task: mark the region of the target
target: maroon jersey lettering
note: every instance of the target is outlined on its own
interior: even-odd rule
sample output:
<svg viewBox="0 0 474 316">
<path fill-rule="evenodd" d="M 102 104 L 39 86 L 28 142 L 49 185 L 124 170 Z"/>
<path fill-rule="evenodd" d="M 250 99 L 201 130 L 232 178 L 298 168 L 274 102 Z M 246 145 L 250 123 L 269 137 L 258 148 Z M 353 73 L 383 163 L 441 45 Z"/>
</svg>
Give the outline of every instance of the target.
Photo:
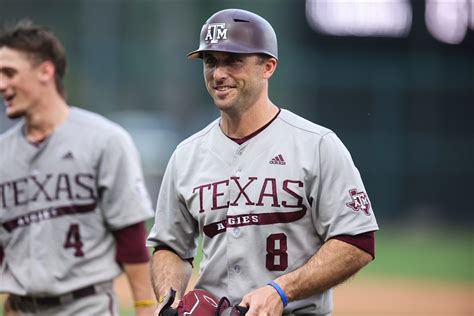
<svg viewBox="0 0 474 316">
<path fill-rule="evenodd" d="M 68 175 L 66 174 L 59 174 L 57 178 L 56 193 L 55 198 L 58 200 L 60 197 L 60 192 L 64 192 L 63 191 L 67 194 L 67 198 L 70 200 L 74 199 L 73 198 L 71 190 L 71 187 Z"/>
<path fill-rule="evenodd" d="M 229 184 L 229 180 L 224 180 L 222 181 L 216 182 L 212 184 L 212 189 L 213 187 L 212 194 L 212 200 L 213 202 L 211 210 L 226 208 L 229 206 L 229 201 L 225 202 L 223 203 L 225 204 L 218 205 L 218 198 L 219 196 L 223 196 L 226 194 L 223 192 L 218 192 L 218 187 L 222 185 L 223 184 L 225 184 L 226 188 Z"/>
<path fill-rule="evenodd" d="M 264 206 L 263 201 L 264 197 L 268 197 L 272 198 L 273 202 L 271 205 L 273 207 L 279 207 L 277 191 L 276 186 L 276 179 L 274 178 L 266 178 L 264 181 L 259 197 L 258 203 L 256 205 L 260 206 Z M 268 183 L 270 183 L 270 193 L 266 193 L 266 188 L 267 190 Z"/>
<path fill-rule="evenodd" d="M 299 188 L 303 187 L 303 182 L 301 181 L 289 180 L 285 180 L 283 183 L 283 190 L 288 193 L 295 198 L 296 198 L 297 202 L 296 204 L 290 204 L 286 201 L 282 201 L 282 205 L 285 207 L 292 208 L 299 208 L 302 206 L 303 202 L 303 197 L 299 195 L 294 191 L 289 188 L 289 185 L 294 184 L 296 184 Z"/>
<path fill-rule="evenodd" d="M 236 198 L 230 205 L 235 206 L 239 205 L 237 203 L 237 202 L 240 198 L 241 194 L 242 195 L 244 196 L 246 200 L 245 204 L 248 205 L 255 205 L 255 203 L 251 201 L 245 191 L 250 184 L 256 180 L 257 180 L 257 177 L 249 177 L 249 181 L 242 187 L 239 181 L 240 178 L 238 177 L 231 177 L 231 178 L 235 183 L 237 186 L 239 190 L 239 193 Z"/>
<path fill-rule="evenodd" d="M 52 178 L 51 174 L 46 175 L 46 176 L 43 181 L 38 180 L 35 176 L 31 176 L 31 178 L 32 182 L 36 185 L 37 189 L 37 190 L 34 194 L 31 199 L 31 201 L 37 201 L 39 197 L 42 193 L 43 194 L 46 201 L 51 201 L 53 200 L 48 194 L 47 190 L 45 188 L 48 181 Z"/>
<path fill-rule="evenodd" d="M 203 199 L 203 192 L 204 188 L 210 189 L 211 185 L 210 184 L 207 184 L 203 185 L 196 187 L 193 189 L 193 193 L 197 191 L 195 190 L 198 190 L 199 199 L 200 203 L 200 207 L 199 211 L 200 213 L 204 212 Z"/>
</svg>

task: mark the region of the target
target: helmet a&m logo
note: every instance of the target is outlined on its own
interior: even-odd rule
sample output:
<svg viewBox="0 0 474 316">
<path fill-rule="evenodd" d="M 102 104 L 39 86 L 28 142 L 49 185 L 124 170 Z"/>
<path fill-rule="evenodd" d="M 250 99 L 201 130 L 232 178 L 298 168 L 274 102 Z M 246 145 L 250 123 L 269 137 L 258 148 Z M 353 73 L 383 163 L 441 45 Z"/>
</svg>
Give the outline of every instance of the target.
<svg viewBox="0 0 474 316">
<path fill-rule="evenodd" d="M 227 30 L 229 30 L 225 27 L 225 23 L 209 23 L 208 26 L 205 41 L 210 41 L 210 43 L 218 43 L 219 40 L 223 40 L 227 39 Z"/>
<path fill-rule="evenodd" d="M 347 206 L 351 208 L 356 212 L 361 211 L 365 213 L 365 215 L 369 216 L 370 214 L 370 202 L 366 193 L 364 192 L 357 192 L 357 189 L 352 189 L 348 191 L 351 197 L 352 201 L 353 202 L 347 203 L 346 204 Z"/>
</svg>

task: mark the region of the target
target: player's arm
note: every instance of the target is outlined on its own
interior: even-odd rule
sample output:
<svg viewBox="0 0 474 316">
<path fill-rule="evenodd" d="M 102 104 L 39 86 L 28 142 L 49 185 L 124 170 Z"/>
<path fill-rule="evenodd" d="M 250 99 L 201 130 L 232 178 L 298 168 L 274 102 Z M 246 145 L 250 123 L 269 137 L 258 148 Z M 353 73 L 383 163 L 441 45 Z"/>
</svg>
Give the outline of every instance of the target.
<svg viewBox="0 0 474 316">
<path fill-rule="evenodd" d="M 360 238 L 349 239 L 350 243 L 338 239 L 337 237 L 328 241 L 301 267 L 287 274 L 281 276 L 273 281 L 280 287 L 289 302 L 302 299 L 325 291 L 345 281 L 366 265 L 373 260 L 373 254 L 374 245 L 373 232 L 362 234 Z M 250 308 L 248 315 L 256 315 L 257 313 L 267 312 L 271 315 L 280 315 L 283 311 L 283 305 L 282 298 L 272 286 L 265 286 L 254 291 L 246 295 L 243 299 L 240 305 L 249 306 Z"/>
<path fill-rule="evenodd" d="M 190 279 L 192 271 L 191 259 L 183 259 L 170 249 L 160 247 L 156 248 L 151 261 L 151 270 L 152 282 L 156 297 L 161 304 L 158 308 L 158 311 L 167 299 L 171 288 L 176 291 L 176 297 L 172 306 L 174 309 L 179 301 L 184 294 L 188 283 Z"/>
<path fill-rule="evenodd" d="M 365 251 L 353 245 L 337 239 L 331 239 L 324 244 L 308 261 L 305 265 L 292 272 L 278 278 L 274 281 L 281 286 L 290 301 L 301 299 L 311 295 L 321 293 L 343 282 L 353 275 L 373 260 L 372 255 Z"/>
<path fill-rule="evenodd" d="M 140 222 L 118 230 L 113 232 L 116 241 L 117 249 L 116 260 L 121 264 L 129 282 L 135 304 L 136 316 L 152 316 L 156 307 L 156 301 L 153 294 L 149 266 L 150 256 L 148 250 L 145 246 L 146 232 L 145 222 Z"/>
</svg>

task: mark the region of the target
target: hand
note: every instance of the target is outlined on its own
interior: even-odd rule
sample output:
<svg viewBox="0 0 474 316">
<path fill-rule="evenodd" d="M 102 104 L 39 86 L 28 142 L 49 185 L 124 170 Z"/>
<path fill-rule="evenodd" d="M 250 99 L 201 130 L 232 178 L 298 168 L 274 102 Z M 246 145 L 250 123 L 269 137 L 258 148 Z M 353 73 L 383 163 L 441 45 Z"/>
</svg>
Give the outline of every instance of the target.
<svg viewBox="0 0 474 316">
<path fill-rule="evenodd" d="M 268 285 L 257 289 L 245 295 L 239 305 L 248 307 L 249 309 L 246 315 L 249 316 L 269 316 L 282 315 L 283 311 L 283 303 L 279 295 L 274 288 Z"/>
</svg>

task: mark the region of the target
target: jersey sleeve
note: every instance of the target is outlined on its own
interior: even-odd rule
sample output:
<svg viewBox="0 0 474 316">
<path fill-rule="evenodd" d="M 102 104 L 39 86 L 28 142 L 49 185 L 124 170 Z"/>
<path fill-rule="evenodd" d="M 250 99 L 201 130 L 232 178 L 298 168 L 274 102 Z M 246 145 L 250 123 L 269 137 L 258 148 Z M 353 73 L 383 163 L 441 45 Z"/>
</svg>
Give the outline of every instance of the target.
<svg viewBox="0 0 474 316">
<path fill-rule="evenodd" d="M 143 221 L 138 223 L 137 223 L 118 230 L 112 231 L 116 242 L 116 261 L 120 263 L 144 263 L 149 261 L 149 253 L 147 248 L 145 247 L 146 231 L 145 223 Z"/>
<path fill-rule="evenodd" d="M 378 228 L 371 204 L 362 181 L 359 171 L 355 166 L 349 152 L 339 138 L 332 131 L 321 137 L 319 148 L 319 156 L 316 160 L 315 168 L 319 171 L 317 184 L 313 188 L 312 197 L 315 202 L 312 206 L 314 214 L 313 223 L 317 232 L 324 241 L 339 235 L 348 235 L 352 236 L 371 231 L 376 231 Z"/>
<path fill-rule="evenodd" d="M 117 132 L 108 137 L 100 158 L 98 174 L 99 201 L 103 215 L 109 227 L 113 230 L 119 229 L 153 217 L 153 212 L 151 202 L 145 186 L 141 164 L 138 152 L 130 136 L 125 131 L 119 130 Z"/>
<path fill-rule="evenodd" d="M 158 247 L 170 248 L 183 259 L 195 257 L 197 252 L 197 236 L 199 231 L 197 222 L 187 209 L 186 204 L 177 187 L 178 178 L 177 169 L 177 155 L 175 151 L 170 159 L 163 178 L 159 193 L 155 215 L 155 221 L 147 240 L 147 246 L 155 248 Z"/>
</svg>

